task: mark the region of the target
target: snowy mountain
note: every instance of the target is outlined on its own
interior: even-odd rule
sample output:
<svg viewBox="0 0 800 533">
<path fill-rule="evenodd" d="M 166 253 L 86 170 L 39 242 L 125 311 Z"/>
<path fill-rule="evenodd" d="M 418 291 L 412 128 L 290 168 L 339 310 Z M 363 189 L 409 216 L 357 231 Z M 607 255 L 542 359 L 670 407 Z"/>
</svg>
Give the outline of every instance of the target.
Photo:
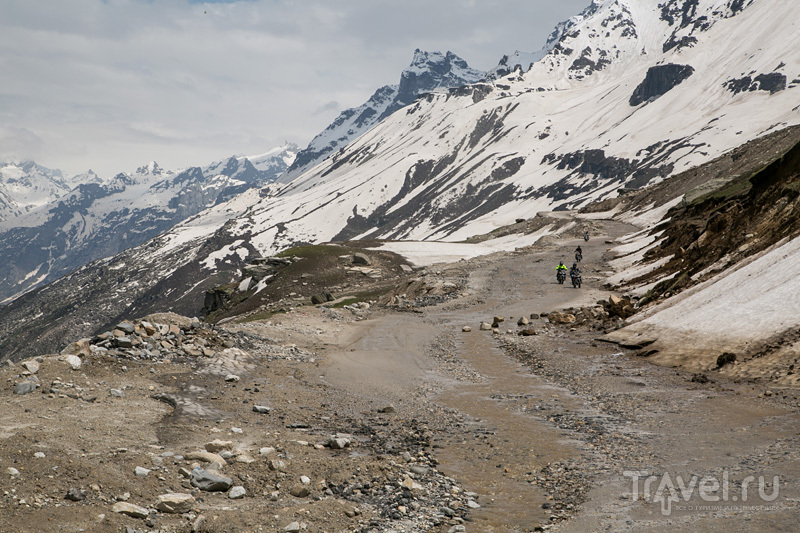
<svg viewBox="0 0 800 533">
<path fill-rule="evenodd" d="M 287 167 L 297 150 L 296 145 L 288 145 L 251 158 L 234 157 L 203 167 L 192 167 L 179 173 L 163 170 L 155 161 L 140 167 L 133 173 L 121 173 L 105 184 L 92 181 L 83 182 L 66 194 L 21 216 L 0 223 L 0 299 L 7 299 L 57 278 L 93 260 L 114 255 L 128 248 L 138 245 L 167 230 L 177 223 L 209 207 L 227 200 L 249 189 L 261 187 L 275 180 Z"/>
<path fill-rule="evenodd" d="M 750 141 L 800 123 L 800 32 L 795 31 L 797 4 L 783 0 L 668 0 L 657 4 L 648 0 L 596 0 L 587 10 L 557 28 L 550 52 L 526 72 L 515 71 L 505 77 L 426 94 L 385 118 L 357 139 L 287 183 L 275 184 L 265 191 L 250 190 L 195 215 L 146 244 L 88 266 L 38 292 L 19 299 L 0 311 L 0 320 L 8 325 L 41 313 L 22 330 L 11 328 L 0 336 L 0 349 L 21 350 L 28 335 L 49 334 L 39 342 L 54 348 L 65 338 L 89 334 L 99 323 L 167 308 L 192 315 L 200 312 L 205 289 L 239 280 L 245 262 L 300 244 L 352 239 L 461 240 L 545 211 L 575 209 L 634 190 L 654 187 Z M 636 206 L 643 219 L 658 220 L 672 203 L 653 203 Z M 704 177 L 722 187 L 732 176 L 712 174 Z M 64 301 L 69 301 L 70 315 L 53 328 L 53 320 L 66 314 Z M 75 308 L 95 309 L 91 318 Z M 681 191 L 668 201 L 679 202 Z"/>
<path fill-rule="evenodd" d="M 59 170 L 50 169 L 39 165 L 31 161 L 22 162 L 7 162 L 0 165 L 0 224 L 8 221 L 46 204 L 64 195 L 79 183 L 102 183 L 101 179 L 90 170 L 86 173 L 69 178 Z"/>
<path fill-rule="evenodd" d="M 327 128 L 313 139 L 307 148 L 300 151 L 292 165 L 280 181 L 285 183 L 317 164 L 330 154 L 345 146 L 394 112 L 414 102 L 419 95 L 441 88 L 458 87 L 474 83 L 484 78 L 486 73 L 470 68 L 466 62 L 453 53 L 426 52 L 416 49 L 411 64 L 403 71 L 398 85 L 388 85 L 380 88 L 361 106 L 343 111 Z"/>
</svg>

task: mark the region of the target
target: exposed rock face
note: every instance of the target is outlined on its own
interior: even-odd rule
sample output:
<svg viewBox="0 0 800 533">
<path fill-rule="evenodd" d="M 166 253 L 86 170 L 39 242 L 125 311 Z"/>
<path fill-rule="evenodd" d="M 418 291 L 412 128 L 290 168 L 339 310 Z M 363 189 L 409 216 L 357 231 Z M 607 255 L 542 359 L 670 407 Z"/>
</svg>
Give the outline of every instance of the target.
<svg viewBox="0 0 800 533">
<path fill-rule="evenodd" d="M 630 105 L 635 107 L 647 101 L 652 101 L 661 96 L 691 76 L 694 72 L 694 68 L 689 65 L 667 64 L 665 65 L 658 65 L 650 68 L 641 84 L 635 89 L 630 99 Z"/>
<path fill-rule="evenodd" d="M 753 78 L 750 76 L 745 76 L 741 78 L 728 80 L 723 85 L 734 94 L 747 91 L 767 91 L 772 94 L 785 90 L 787 86 L 787 77 L 783 74 L 779 72 L 771 72 L 773 73 L 760 74 Z"/>
</svg>

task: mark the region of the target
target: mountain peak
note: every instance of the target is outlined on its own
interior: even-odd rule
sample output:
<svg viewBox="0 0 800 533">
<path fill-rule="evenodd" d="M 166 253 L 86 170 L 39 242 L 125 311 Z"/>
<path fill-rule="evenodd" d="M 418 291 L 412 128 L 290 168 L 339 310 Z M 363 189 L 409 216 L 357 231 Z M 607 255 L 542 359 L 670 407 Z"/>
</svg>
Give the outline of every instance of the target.
<svg viewBox="0 0 800 533">
<path fill-rule="evenodd" d="M 416 99 L 419 94 L 439 88 L 448 88 L 475 83 L 485 78 L 486 73 L 469 67 L 466 61 L 449 51 L 444 54 L 438 51 L 429 52 L 416 49 L 410 66 L 402 72 L 399 87 L 398 99 L 406 105 Z"/>
<path fill-rule="evenodd" d="M 154 161 L 151 161 L 145 165 L 141 166 L 136 169 L 136 174 L 156 176 L 161 176 L 164 174 L 170 174 L 167 172 Z"/>
<path fill-rule="evenodd" d="M 415 49 L 411 63 L 402 73 L 399 85 L 389 85 L 379 88 L 367 102 L 358 107 L 345 110 L 322 132 L 316 136 L 306 148 L 298 152 L 296 158 L 279 182 L 285 183 L 322 160 L 330 154 L 353 141 L 382 120 L 398 110 L 412 103 L 422 94 L 427 93 L 439 88 L 454 88 L 476 83 L 486 78 L 486 73 L 469 67 L 467 62 L 449 50 L 444 54 L 438 51 L 431 52 Z"/>
</svg>

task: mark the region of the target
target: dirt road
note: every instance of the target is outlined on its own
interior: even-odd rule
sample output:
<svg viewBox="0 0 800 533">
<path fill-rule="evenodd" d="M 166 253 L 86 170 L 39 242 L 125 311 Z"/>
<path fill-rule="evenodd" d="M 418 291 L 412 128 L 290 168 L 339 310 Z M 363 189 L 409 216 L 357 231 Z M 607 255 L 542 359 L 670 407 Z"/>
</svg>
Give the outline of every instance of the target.
<svg viewBox="0 0 800 533">
<path fill-rule="evenodd" d="M 597 332 L 530 321 L 542 335 L 523 337 L 515 336 L 517 318 L 570 307 L 590 306 L 609 295 L 600 286 L 608 273 L 604 258 L 610 240 L 630 229 L 606 222 L 607 235 L 598 235 L 589 242 L 566 240 L 512 254 L 475 260 L 470 271 L 468 295 L 453 305 L 427 309 L 423 316 L 384 316 L 369 323 L 359 340 L 357 352 L 334 354 L 328 362 L 343 372 L 336 384 L 366 383 L 376 397 L 400 398 L 424 380 L 429 400 L 463 416 L 459 430 L 435 435 L 434 446 L 440 469 L 480 496 L 467 531 L 531 531 L 552 526 L 564 531 L 673 530 L 682 529 L 713 531 L 792 530 L 798 517 L 800 421 L 796 391 L 768 391 L 756 384 L 692 381 L 692 375 L 653 365 L 616 346 L 596 341 Z M 555 283 L 555 266 L 560 258 L 570 258 L 577 244 L 584 247 L 584 286 L 579 290 Z M 438 343 L 451 363 L 448 371 L 436 370 L 424 348 Z M 478 330 L 478 323 L 504 316 L 500 335 Z M 472 332 L 461 333 L 462 325 L 472 326 Z"/>
</svg>

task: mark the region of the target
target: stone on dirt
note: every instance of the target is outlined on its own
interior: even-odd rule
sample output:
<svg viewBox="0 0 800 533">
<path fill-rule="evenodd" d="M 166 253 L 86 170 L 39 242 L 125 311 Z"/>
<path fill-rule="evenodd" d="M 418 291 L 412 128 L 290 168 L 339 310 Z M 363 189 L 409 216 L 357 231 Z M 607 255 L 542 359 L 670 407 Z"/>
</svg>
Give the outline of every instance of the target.
<svg viewBox="0 0 800 533">
<path fill-rule="evenodd" d="M 308 487 L 300 485 L 301 486 L 296 486 L 291 489 L 290 492 L 291 495 L 298 498 L 304 498 L 310 495 L 310 490 Z"/>
<path fill-rule="evenodd" d="M 339 450 L 348 447 L 351 443 L 350 439 L 342 437 L 332 437 L 325 442 L 324 446 L 331 448 L 329 449 Z"/>
<path fill-rule="evenodd" d="M 85 500 L 87 496 L 87 492 L 84 490 L 76 488 L 69 488 L 65 496 L 65 499 L 76 502 L 80 501 Z"/>
<path fill-rule="evenodd" d="M 548 314 L 548 320 L 555 324 L 569 324 L 574 323 L 576 318 L 574 314 L 563 312 L 557 311 L 553 311 Z"/>
<path fill-rule="evenodd" d="M 463 326 L 462 328 L 462 332 L 471 332 L 472 330 L 473 329 L 469 326 Z"/>
<path fill-rule="evenodd" d="M 80 358 L 76 355 L 70 354 L 66 354 L 63 359 L 73 370 L 78 370 L 82 367 L 82 362 Z"/>
<path fill-rule="evenodd" d="M 229 451 L 233 449 L 233 441 L 224 441 L 217 439 L 213 441 L 205 444 L 206 451 L 213 453 L 218 453 L 224 450 Z"/>
<path fill-rule="evenodd" d="M 161 512 L 172 514 L 183 514 L 191 511 L 195 502 L 195 498 L 191 494 L 183 493 L 169 493 L 167 494 L 159 495 L 156 509 Z"/>
<path fill-rule="evenodd" d="M 492 329 L 492 325 L 486 322 L 482 322 L 480 323 L 480 327 L 479 329 L 483 331 L 489 331 Z"/>
<path fill-rule="evenodd" d="M 27 394 L 33 392 L 37 388 L 37 384 L 35 382 L 28 381 L 17 384 L 14 388 L 13 393 L 18 395 L 22 395 Z"/>
<path fill-rule="evenodd" d="M 40 367 L 39 363 L 35 360 L 31 359 L 23 362 L 21 364 L 26 370 L 32 374 L 36 374 L 39 371 Z"/>
<path fill-rule="evenodd" d="M 228 499 L 239 499 L 243 498 L 246 494 L 246 489 L 242 486 L 236 486 L 231 488 L 228 494 Z"/>
<path fill-rule="evenodd" d="M 301 531 L 301 525 L 299 522 L 295 521 L 284 527 L 284 531 L 287 532 L 292 533 L 296 533 Z"/>
<path fill-rule="evenodd" d="M 230 489 L 233 483 L 233 479 L 225 476 L 218 475 L 198 467 L 192 471 L 191 482 L 192 486 L 204 491 L 212 492 L 217 491 L 226 491 Z"/>
<path fill-rule="evenodd" d="M 113 505 L 112 512 L 124 514 L 130 516 L 134 518 L 146 518 L 149 516 L 149 512 L 146 508 L 125 502 L 118 502 Z"/>
<path fill-rule="evenodd" d="M 228 463 L 218 454 L 213 453 L 205 451 L 197 451 L 193 452 L 190 452 L 185 455 L 186 460 L 197 460 L 209 463 L 217 462 L 224 466 Z"/>
</svg>

